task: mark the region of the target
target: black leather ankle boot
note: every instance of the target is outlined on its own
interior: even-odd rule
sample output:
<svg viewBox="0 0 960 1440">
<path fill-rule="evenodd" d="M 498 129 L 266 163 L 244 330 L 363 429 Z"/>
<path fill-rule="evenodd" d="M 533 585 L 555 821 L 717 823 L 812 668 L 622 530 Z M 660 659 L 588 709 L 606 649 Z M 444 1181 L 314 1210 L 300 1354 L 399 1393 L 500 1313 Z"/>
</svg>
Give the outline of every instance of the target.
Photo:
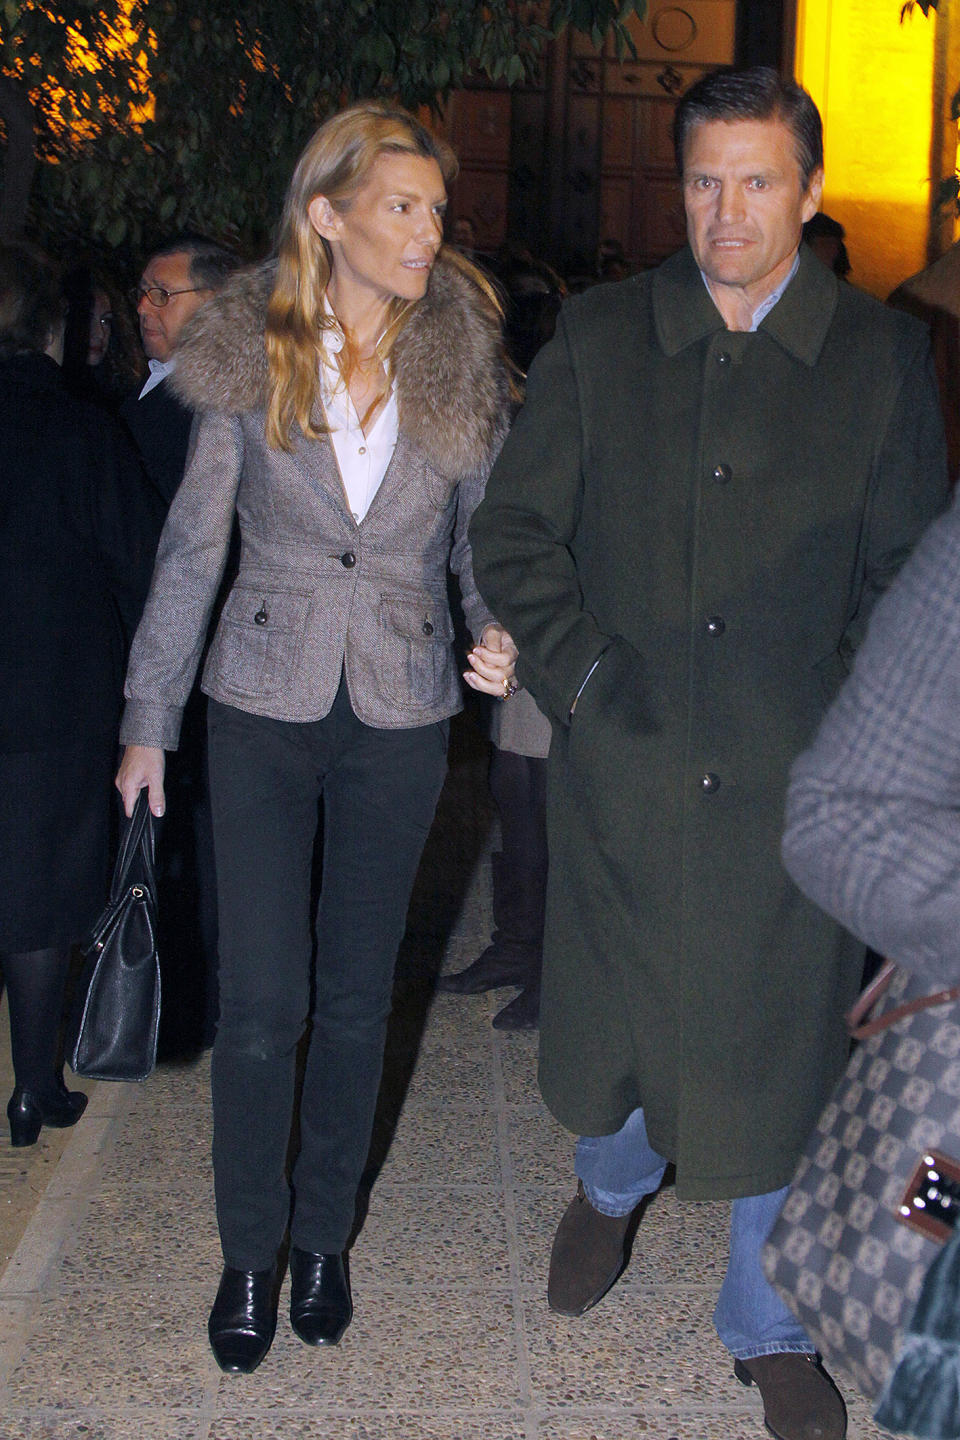
<svg viewBox="0 0 960 1440">
<path fill-rule="evenodd" d="M 62 1085 L 49 1094 L 34 1093 L 23 1086 L 16 1086 L 7 1107 L 7 1115 L 10 1125 L 12 1147 L 24 1147 L 36 1143 L 42 1126 L 46 1125 L 53 1128 L 68 1128 L 76 1123 L 86 1107 L 88 1097 L 82 1092 L 68 1092 Z"/>
<path fill-rule="evenodd" d="M 278 1299 L 277 1266 L 261 1271 L 243 1271 L 225 1265 L 216 1298 L 208 1322 L 208 1332 L 211 1348 L 219 1366 L 224 1372 L 247 1374 L 256 1369 L 270 1349 L 276 1329 Z"/>
<path fill-rule="evenodd" d="M 352 1300 L 342 1254 L 317 1254 L 292 1247 L 289 1263 L 291 1285 L 290 1317 L 293 1330 L 304 1343 L 311 1345 L 337 1345 L 353 1316 Z"/>
</svg>

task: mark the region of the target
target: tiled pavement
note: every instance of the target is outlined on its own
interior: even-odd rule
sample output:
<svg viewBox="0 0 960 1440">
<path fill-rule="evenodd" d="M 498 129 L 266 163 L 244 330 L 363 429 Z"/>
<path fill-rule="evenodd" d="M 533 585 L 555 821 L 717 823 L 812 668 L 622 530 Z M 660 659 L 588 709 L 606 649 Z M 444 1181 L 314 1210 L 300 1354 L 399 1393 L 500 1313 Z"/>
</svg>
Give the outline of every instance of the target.
<svg viewBox="0 0 960 1440">
<path fill-rule="evenodd" d="M 47 1131 L 33 1152 L 10 1152 L 7 1136 L 0 1140 L 0 1205 L 23 1209 L 26 1227 L 0 1279 L 0 1440 L 450 1440 L 757 1440 L 764 1434 L 758 1398 L 738 1385 L 709 1318 L 725 1259 L 726 1205 L 679 1205 L 669 1189 L 655 1199 L 643 1221 L 628 1272 L 600 1306 L 578 1322 L 549 1314 L 543 1294 L 554 1224 L 571 1195 L 571 1139 L 545 1111 L 536 1089 L 534 1036 L 499 1034 L 488 1023 L 503 996 L 431 998 L 438 967 L 461 968 L 488 938 L 490 820 L 481 748 L 460 725 L 451 752 L 451 774 L 418 883 L 398 975 L 397 1003 L 373 1156 L 375 1175 L 366 1219 L 351 1256 L 356 1319 L 336 1351 L 311 1350 L 296 1341 L 283 1319 L 269 1357 L 252 1377 L 221 1376 L 207 1348 L 204 1323 L 220 1271 L 209 1160 L 208 1062 L 160 1070 L 143 1086 L 92 1085 L 88 1114 L 66 1137 Z M 851 1402 L 852 1440 L 879 1440 L 865 1405 Z"/>
</svg>

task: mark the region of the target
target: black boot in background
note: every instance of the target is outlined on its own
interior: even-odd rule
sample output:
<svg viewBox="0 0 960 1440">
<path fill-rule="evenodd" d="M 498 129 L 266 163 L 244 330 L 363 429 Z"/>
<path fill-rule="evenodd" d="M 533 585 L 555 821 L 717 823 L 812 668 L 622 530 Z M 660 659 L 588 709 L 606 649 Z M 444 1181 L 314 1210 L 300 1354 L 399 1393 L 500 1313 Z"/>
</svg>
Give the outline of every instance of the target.
<svg viewBox="0 0 960 1440">
<path fill-rule="evenodd" d="M 506 986 L 525 985 L 535 961 L 525 923 L 522 875 L 507 866 L 502 852 L 491 855 L 494 931 L 490 944 L 472 964 L 459 973 L 440 976 L 437 985 L 438 992 L 454 994 L 477 994 Z"/>
</svg>

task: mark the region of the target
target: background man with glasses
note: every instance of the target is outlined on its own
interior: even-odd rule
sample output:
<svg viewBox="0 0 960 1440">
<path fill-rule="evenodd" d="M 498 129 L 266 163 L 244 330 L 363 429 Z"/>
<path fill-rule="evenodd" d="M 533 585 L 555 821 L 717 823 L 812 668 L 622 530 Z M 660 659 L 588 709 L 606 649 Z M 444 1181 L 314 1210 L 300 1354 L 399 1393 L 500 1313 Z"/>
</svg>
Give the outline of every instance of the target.
<svg viewBox="0 0 960 1440">
<path fill-rule="evenodd" d="M 203 236 L 187 233 L 172 238 L 152 254 L 131 297 L 136 305 L 142 343 L 151 371 L 138 397 L 130 397 L 120 410 L 140 451 L 147 472 L 168 507 L 182 478 L 193 415 L 174 396 L 166 381 L 174 365 L 175 348 L 184 325 L 239 264 L 238 258 L 230 251 Z"/>
<path fill-rule="evenodd" d="M 179 751 L 170 760 L 167 775 L 168 814 L 158 849 L 159 937 L 164 999 L 159 1052 L 167 1058 L 187 1056 L 212 1043 L 217 1011 L 216 954 L 217 947 L 216 882 L 206 780 L 206 702 L 197 685 L 186 707 Z M 174 394 L 168 379 L 175 365 L 176 345 L 185 324 L 240 264 L 238 256 L 201 235 L 185 233 L 172 238 L 150 256 L 132 296 L 137 309 L 141 338 L 151 371 L 138 396 L 129 396 L 120 411 L 140 452 L 145 469 L 168 508 L 183 476 L 193 415 Z"/>
</svg>

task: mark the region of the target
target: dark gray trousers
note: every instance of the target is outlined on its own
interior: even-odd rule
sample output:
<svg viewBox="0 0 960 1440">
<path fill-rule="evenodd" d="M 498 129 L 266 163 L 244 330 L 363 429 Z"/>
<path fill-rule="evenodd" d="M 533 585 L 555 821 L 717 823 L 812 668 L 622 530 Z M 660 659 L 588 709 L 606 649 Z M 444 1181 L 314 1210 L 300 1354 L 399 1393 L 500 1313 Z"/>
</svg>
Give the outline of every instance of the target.
<svg viewBox="0 0 960 1440">
<path fill-rule="evenodd" d="M 351 709 L 344 683 L 331 711 L 323 721 L 297 724 L 256 716 L 210 701 L 209 756 L 219 901 L 220 1019 L 213 1055 L 214 1171 L 218 1219 L 225 1264 L 248 1271 L 271 1267 L 290 1215 L 290 1192 L 285 1172 L 294 1098 L 296 1049 L 309 1017 L 311 978 L 311 869 L 320 795 L 324 806 L 322 891 L 318 909 L 315 1001 L 300 1112 L 301 1147 L 293 1173 L 292 1244 L 317 1254 L 342 1251 L 353 1224 L 356 1191 L 368 1149 L 380 1077 L 395 963 L 415 874 L 447 769 L 448 722 L 401 731 L 363 726 Z"/>
</svg>

